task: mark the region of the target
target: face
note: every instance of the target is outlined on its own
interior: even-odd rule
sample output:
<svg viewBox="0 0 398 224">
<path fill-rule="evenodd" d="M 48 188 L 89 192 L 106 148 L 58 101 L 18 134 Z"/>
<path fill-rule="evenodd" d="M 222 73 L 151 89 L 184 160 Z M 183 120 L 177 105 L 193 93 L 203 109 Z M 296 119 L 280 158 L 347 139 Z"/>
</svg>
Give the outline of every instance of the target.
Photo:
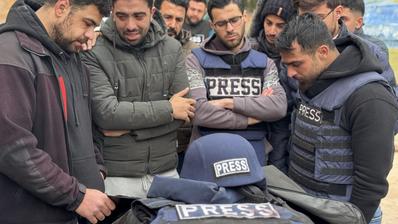
<svg viewBox="0 0 398 224">
<path fill-rule="evenodd" d="M 275 40 L 282 31 L 285 25 L 285 21 L 280 17 L 275 15 L 267 15 L 264 20 L 263 26 L 266 40 L 268 43 L 273 44 Z"/>
<path fill-rule="evenodd" d="M 205 4 L 202 2 L 198 2 L 191 0 L 190 0 L 188 4 L 188 7 L 186 15 L 188 22 L 193 25 L 198 24 L 203 18 L 205 14 L 207 9 Z"/>
<path fill-rule="evenodd" d="M 99 25 L 101 20 L 102 16 L 99 11 L 95 5 L 89 5 L 82 7 L 76 8 L 68 6 L 62 6 L 62 12 L 65 16 L 61 16 L 59 22 L 55 23 L 51 31 L 51 36 L 58 45 L 64 50 L 68 52 L 78 52 L 82 49 L 82 45 L 86 43 L 88 40 L 92 40 L 94 37 L 94 28 Z M 56 11 L 58 8 L 59 4 L 56 4 Z"/>
<path fill-rule="evenodd" d="M 116 25 L 116 28 L 121 38 L 132 45 L 136 45 L 142 42 L 148 32 L 150 26 L 152 15 L 152 10 L 148 5 L 146 0 L 117 0 L 114 4 L 112 10 L 112 18 Z"/>
<path fill-rule="evenodd" d="M 212 9 L 212 14 L 213 20 L 211 26 L 214 30 L 217 36 L 222 42 L 222 43 L 232 51 L 235 52 L 239 50 L 243 44 L 243 39 L 245 31 L 246 16 L 245 13 L 242 13 L 237 5 L 231 2 L 230 4 L 221 9 L 217 8 Z"/>
<path fill-rule="evenodd" d="M 346 7 L 343 7 L 341 18 L 344 22 L 350 32 L 353 32 L 361 28 L 363 23 L 363 18 L 361 14 L 361 13 L 354 11 Z"/>
<path fill-rule="evenodd" d="M 185 11 L 186 11 L 184 7 L 173 4 L 168 1 L 163 1 L 162 5 L 161 3 L 160 11 L 163 17 L 165 22 L 168 29 L 168 35 L 175 38 L 175 37 L 179 35 L 182 29 L 185 17 Z"/>
<path fill-rule="evenodd" d="M 299 88 L 303 91 L 307 90 L 313 83 L 323 70 L 324 66 L 320 55 L 318 49 L 313 53 L 309 53 L 303 52 L 300 46 L 295 40 L 292 45 L 292 52 L 280 52 L 282 61 L 287 67 L 288 72 L 288 76 L 295 79 L 299 81 Z"/>
<path fill-rule="evenodd" d="M 342 10 L 342 6 L 338 6 L 334 9 L 330 9 L 327 5 L 327 3 L 325 3 L 309 11 L 304 11 L 300 9 L 299 10 L 299 15 L 309 12 L 313 13 L 317 15 L 321 18 L 328 28 L 333 37 L 337 36 L 339 32 L 339 26 L 338 21 L 341 15 Z"/>
</svg>

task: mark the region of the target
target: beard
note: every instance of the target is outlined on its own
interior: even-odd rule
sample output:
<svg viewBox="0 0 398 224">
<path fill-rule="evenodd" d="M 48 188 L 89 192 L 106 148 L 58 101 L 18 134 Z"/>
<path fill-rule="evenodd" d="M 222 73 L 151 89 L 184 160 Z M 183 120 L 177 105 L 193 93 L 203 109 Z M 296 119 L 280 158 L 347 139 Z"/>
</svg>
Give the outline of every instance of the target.
<svg viewBox="0 0 398 224">
<path fill-rule="evenodd" d="M 73 42 L 78 41 L 76 42 L 82 43 L 86 43 L 88 39 L 88 38 L 83 37 L 79 39 L 73 40 L 69 38 L 65 37 L 65 33 L 67 33 L 70 28 L 70 18 L 72 14 L 70 13 L 67 17 L 63 22 L 59 24 L 55 24 L 52 31 L 52 35 L 51 35 L 55 43 L 63 50 L 69 53 L 74 53 L 79 51 L 81 49 L 78 49 L 73 46 Z"/>
<path fill-rule="evenodd" d="M 178 34 L 176 30 L 173 28 L 167 28 L 167 32 L 168 36 L 175 38 L 177 38 Z"/>
</svg>

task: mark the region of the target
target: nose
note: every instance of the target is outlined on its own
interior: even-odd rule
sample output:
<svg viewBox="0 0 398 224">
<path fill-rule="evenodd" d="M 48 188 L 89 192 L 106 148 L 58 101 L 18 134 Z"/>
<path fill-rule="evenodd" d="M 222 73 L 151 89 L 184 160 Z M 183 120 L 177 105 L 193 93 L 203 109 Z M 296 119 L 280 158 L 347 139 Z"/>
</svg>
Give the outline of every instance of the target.
<svg viewBox="0 0 398 224">
<path fill-rule="evenodd" d="M 234 29 L 234 27 L 232 26 L 231 22 L 227 22 L 226 26 L 226 30 L 229 32 L 233 31 Z"/>
<path fill-rule="evenodd" d="M 270 27 L 269 34 L 274 35 L 276 35 L 276 29 L 277 31 L 276 26 L 275 27 L 274 25 Z"/>
<path fill-rule="evenodd" d="M 134 19 L 133 18 L 129 18 L 127 24 L 126 28 L 129 30 L 133 30 L 137 28 L 137 26 Z"/>
<path fill-rule="evenodd" d="M 176 25 L 176 21 L 173 19 L 172 19 L 168 21 L 166 25 L 170 28 L 171 28 L 175 29 Z"/>
<path fill-rule="evenodd" d="M 287 66 L 287 73 L 288 77 L 293 78 L 295 77 L 297 73 L 291 66 Z"/>
</svg>

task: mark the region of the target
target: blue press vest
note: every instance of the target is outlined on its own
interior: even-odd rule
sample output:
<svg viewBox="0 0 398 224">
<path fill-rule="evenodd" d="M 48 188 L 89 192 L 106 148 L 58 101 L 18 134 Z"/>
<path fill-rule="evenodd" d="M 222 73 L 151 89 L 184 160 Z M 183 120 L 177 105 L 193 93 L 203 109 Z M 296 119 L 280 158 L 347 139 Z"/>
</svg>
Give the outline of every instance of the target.
<svg viewBox="0 0 398 224">
<path fill-rule="evenodd" d="M 192 52 L 196 57 L 202 67 L 205 71 L 205 83 L 207 91 L 207 98 L 210 100 L 238 96 L 257 96 L 262 94 L 264 80 L 263 75 L 268 59 L 266 55 L 255 50 L 250 50 L 248 56 L 242 61 L 240 65 L 233 65 L 227 64 L 221 57 L 206 52 L 200 48 L 192 49 Z M 258 124 L 249 126 L 247 129 L 241 130 L 236 130 L 218 129 L 203 127 L 199 127 L 200 135 L 204 135 L 223 132 L 237 134 L 245 138 L 253 145 L 260 163 L 264 167 L 266 164 L 265 144 L 268 126 L 263 122 Z"/>
<path fill-rule="evenodd" d="M 322 92 L 313 98 L 309 99 L 301 95 L 301 102 L 295 110 L 293 114 L 292 129 L 292 146 L 290 154 L 290 161 L 289 176 L 298 183 L 310 193 L 320 197 L 330 198 L 337 200 L 347 201 L 351 199 L 353 176 L 353 154 L 351 146 L 351 136 L 349 130 L 341 126 L 342 106 L 355 90 L 368 83 L 375 82 L 381 82 L 388 88 L 388 84 L 384 78 L 377 73 L 373 72 L 368 72 L 340 79 L 335 82 Z"/>
</svg>

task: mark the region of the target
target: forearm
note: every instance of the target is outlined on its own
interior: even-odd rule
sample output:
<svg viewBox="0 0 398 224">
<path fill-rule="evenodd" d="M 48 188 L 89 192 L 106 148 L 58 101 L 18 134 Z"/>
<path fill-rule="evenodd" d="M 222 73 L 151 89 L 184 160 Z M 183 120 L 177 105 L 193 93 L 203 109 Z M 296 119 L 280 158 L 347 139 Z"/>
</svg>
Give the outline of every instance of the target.
<svg viewBox="0 0 398 224">
<path fill-rule="evenodd" d="M 261 95 L 252 97 L 233 97 L 234 104 L 233 111 L 248 117 L 252 117 L 262 121 L 274 121 L 278 120 L 282 118 L 286 115 L 287 105 L 287 101 L 285 92 L 282 86 L 278 84 L 271 88 L 273 91 L 272 95 L 266 96 Z"/>
</svg>

